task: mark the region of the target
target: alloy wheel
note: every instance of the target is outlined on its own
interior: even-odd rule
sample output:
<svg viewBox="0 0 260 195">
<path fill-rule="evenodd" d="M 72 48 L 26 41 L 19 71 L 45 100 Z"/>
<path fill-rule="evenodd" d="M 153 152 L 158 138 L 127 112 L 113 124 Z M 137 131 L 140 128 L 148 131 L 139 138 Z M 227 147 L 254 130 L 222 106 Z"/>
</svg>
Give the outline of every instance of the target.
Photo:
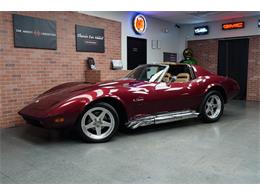
<svg viewBox="0 0 260 195">
<path fill-rule="evenodd" d="M 84 133 L 89 137 L 96 140 L 104 139 L 108 137 L 112 132 L 115 126 L 115 120 L 112 113 L 107 109 L 102 107 L 96 107 L 89 109 L 83 116 L 81 120 L 81 127 Z"/>
<path fill-rule="evenodd" d="M 214 119 L 218 117 L 221 112 L 221 108 L 222 104 L 220 97 L 217 95 L 211 95 L 207 100 L 205 106 L 205 112 L 207 116 L 211 119 Z"/>
</svg>

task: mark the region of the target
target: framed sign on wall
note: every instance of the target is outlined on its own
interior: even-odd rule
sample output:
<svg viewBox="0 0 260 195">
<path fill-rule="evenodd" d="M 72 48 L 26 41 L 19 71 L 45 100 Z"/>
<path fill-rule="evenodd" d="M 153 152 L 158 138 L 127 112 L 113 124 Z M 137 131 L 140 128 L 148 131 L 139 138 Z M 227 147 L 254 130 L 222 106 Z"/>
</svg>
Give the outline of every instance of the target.
<svg viewBox="0 0 260 195">
<path fill-rule="evenodd" d="M 104 29 L 95 28 L 91 27 L 76 25 L 76 51 L 89 52 L 105 53 L 104 38 Z"/>
<path fill-rule="evenodd" d="M 166 62 L 177 62 L 177 54 L 175 53 L 163 52 L 163 61 Z"/>
<path fill-rule="evenodd" d="M 56 22 L 51 20 L 42 19 L 26 16 L 13 14 L 13 20 L 14 42 L 14 47 L 31 48 L 52 49 L 57 49 L 57 41 L 56 26 Z"/>
</svg>

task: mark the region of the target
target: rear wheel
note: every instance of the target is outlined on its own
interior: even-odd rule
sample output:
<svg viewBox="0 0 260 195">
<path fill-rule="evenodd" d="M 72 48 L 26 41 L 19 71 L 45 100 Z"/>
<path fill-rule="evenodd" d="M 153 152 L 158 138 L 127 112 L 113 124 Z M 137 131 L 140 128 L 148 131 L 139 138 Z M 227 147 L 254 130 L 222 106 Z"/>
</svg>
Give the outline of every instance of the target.
<svg viewBox="0 0 260 195">
<path fill-rule="evenodd" d="M 90 142 L 94 142 L 96 143 L 101 142 L 105 142 L 111 139 L 118 129 L 119 123 L 119 118 L 117 113 L 115 109 L 110 105 L 106 103 L 97 103 L 91 106 L 83 112 L 78 122 L 77 127 L 79 134 L 83 141 Z"/>
<path fill-rule="evenodd" d="M 211 91 L 206 95 L 202 104 L 201 111 L 200 115 L 202 120 L 205 122 L 213 122 L 218 121 L 221 116 L 222 116 L 224 108 L 224 101 L 222 96 L 220 92 L 213 90 L 215 91 Z"/>
</svg>

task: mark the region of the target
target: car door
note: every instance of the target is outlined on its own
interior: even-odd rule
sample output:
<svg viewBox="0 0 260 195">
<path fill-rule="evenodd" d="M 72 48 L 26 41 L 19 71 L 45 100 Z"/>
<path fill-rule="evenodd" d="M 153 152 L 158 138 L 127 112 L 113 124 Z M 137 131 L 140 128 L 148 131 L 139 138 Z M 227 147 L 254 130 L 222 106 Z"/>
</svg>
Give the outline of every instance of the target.
<svg viewBox="0 0 260 195">
<path fill-rule="evenodd" d="M 188 82 L 173 82 L 167 83 L 163 82 L 159 83 L 155 86 L 156 95 L 156 99 L 155 101 L 157 102 L 155 108 L 157 113 L 174 111 L 189 110 L 196 110 L 199 104 L 200 98 L 197 92 L 198 88 L 198 84 L 196 80 L 192 80 Z"/>
<path fill-rule="evenodd" d="M 129 83 L 127 90 L 128 97 L 127 99 L 129 100 L 128 105 L 130 118 L 141 117 L 142 117 L 155 114 L 157 110 L 155 108 L 157 103 L 156 96 L 156 91 L 155 89 L 158 83 L 159 82 L 151 82 L 150 80 L 152 79 L 157 80 L 155 79 L 161 76 L 159 75 L 163 75 L 163 71 L 166 71 L 165 66 L 151 65 L 144 71 L 141 78 L 138 78 L 141 80 L 132 81 L 134 82 Z"/>
<path fill-rule="evenodd" d="M 128 98 L 127 96 L 128 101 L 127 104 L 129 111 L 130 118 L 141 117 L 154 114 L 154 110 L 153 105 L 156 103 L 155 100 L 156 95 L 154 90 L 156 85 L 155 83 L 143 82 L 134 82 L 129 85 L 127 93 Z"/>
</svg>

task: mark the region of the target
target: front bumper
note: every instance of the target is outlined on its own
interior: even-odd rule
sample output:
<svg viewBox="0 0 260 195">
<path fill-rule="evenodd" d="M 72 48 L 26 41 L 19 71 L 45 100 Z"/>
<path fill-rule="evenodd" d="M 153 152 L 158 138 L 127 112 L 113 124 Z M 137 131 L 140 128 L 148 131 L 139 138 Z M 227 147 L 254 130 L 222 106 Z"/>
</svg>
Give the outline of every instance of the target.
<svg viewBox="0 0 260 195">
<path fill-rule="evenodd" d="M 67 102 L 63 104 L 48 107 L 48 105 L 44 106 L 44 103 L 40 104 L 41 103 L 33 103 L 28 105 L 18 112 L 18 114 L 22 116 L 27 122 L 33 125 L 42 127 L 47 128 L 63 128 L 72 127 L 76 122 L 80 113 L 81 113 L 84 107 L 85 103 L 86 102 L 71 101 L 73 102 Z"/>
<path fill-rule="evenodd" d="M 50 129 L 59 129 L 64 128 L 70 125 L 64 120 L 65 121 L 61 123 L 57 123 L 56 124 L 55 119 L 63 117 L 61 116 L 57 116 L 46 118 L 39 118 L 32 116 L 26 115 L 19 113 L 28 124 L 39 127 Z"/>
<path fill-rule="evenodd" d="M 26 116 L 22 116 L 25 121 L 29 124 L 34 125 L 32 126 L 42 127 L 46 127 L 46 126 L 42 119 L 37 119 L 32 117 Z"/>
</svg>

